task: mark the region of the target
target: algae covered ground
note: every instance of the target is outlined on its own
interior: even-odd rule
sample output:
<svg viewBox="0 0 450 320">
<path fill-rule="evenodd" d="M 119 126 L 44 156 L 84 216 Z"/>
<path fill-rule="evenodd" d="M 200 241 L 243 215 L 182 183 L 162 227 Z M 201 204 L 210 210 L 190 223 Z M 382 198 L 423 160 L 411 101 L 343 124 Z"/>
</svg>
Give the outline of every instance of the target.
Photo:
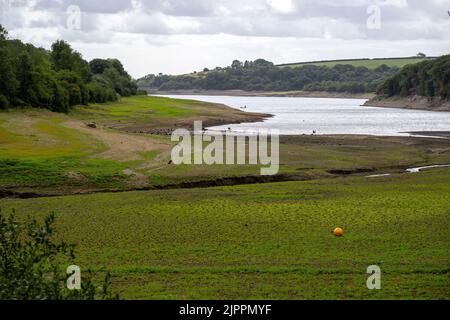
<svg viewBox="0 0 450 320">
<path fill-rule="evenodd" d="M 229 179 L 229 183 L 252 181 L 260 181 L 260 166 L 248 165 L 231 166 L 215 165 L 176 166 L 170 163 L 172 142 L 167 134 L 177 127 L 190 128 L 196 118 L 207 121 L 247 121 L 260 117 L 223 106 L 188 100 L 181 100 L 156 97 L 131 97 L 113 103 L 78 107 L 66 115 L 38 109 L 26 109 L 0 113 L 0 194 L 21 196 L 40 195 L 62 195 L 106 191 L 129 190 L 177 185 L 202 183 L 210 185 L 223 185 L 223 179 Z M 450 163 L 450 141 L 441 139 L 364 137 L 360 136 L 337 136 L 331 137 L 309 136 L 281 137 L 280 152 L 280 171 L 275 180 L 307 180 L 353 173 L 399 172 L 409 167 L 432 164 Z M 89 124 L 95 124 L 96 128 L 90 128 Z"/>
<path fill-rule="evenodd" d="M 41 217 L 51 212 L 56 212 L 58 237 L 78 245 L 78 264 L 85 270 L 101 271 L 110 270 L 113 275 L 113 286 L 124 298 L 147 299 L 450 299 L 450 173 L 447 169 L 415 174 L 401 174 L 386 178 L 371 179 L 360 177 L 199 189 L 116 193 L 23 200 L 5 199 L 0 201 L 3 212 L 9 212 L 14 207 L 20 218 Z M 382 289 L 370 291 L 366 286 L 368 265 L 379 265 L 382 271 Z M 341 238 L 332 237 L 331 230 L 337 226 L 343 227 L 345 235 Z"/>
<path fill-rule="evenodd" d="M 160 132 L 171 132 L 175 127 L 190 128 L 195 120 L 203 120 L 207 123 L 246 121 L 261 119 L 261 115 L 246 113 L 224 106 L 189 100 L 180 100 L 156 97 L 139 96 L 122 99 L 118 102 L 76 107 L 67 115 L 55 113 L 45 110 L 29 108 L 0 112 L 0 189 L 0 193 L 15 192 L 30 192 L 41 194 L 85 192 L 108 189 L 120 190 L 168 183 L 174 180 L 159 173 L 159 168 L 167 166 L 170 159 L 170 151 L 172 143 L 169 136 Z M 93 124 L 96 128 L 87 126 Z M 147 131 L 157 131 L 151 134 Z"/>
<path fill-rule="evenodd" d="M 14 211 L 20 219 L 42 218 L 51 212 L 57 216 L 57 237 L 77 246 L 77 263 L 84 273 L 91 269 L 99 277 L 108 270 L 112 272 L 113 289 L 128 299 L 450 299 L 450 169 L 437 169 L 415 174 L 403 173 L 408 167 L 450 163 L 450 139 L 348 136 L 312 136 L 280 137 L 280 174 L 274 178 L 282 182 L 202 188 L 194 188 L 200 181 L 205 186 L 223 184 L 226 177 L 233 184 L 263 181 L 248 179 L 259 177 L 260 166 L 175 166 L 169 163 L 172 144 L 169 137 L 161 132 L 180 126 L 189 126 L 196 117 L 208 121 L 250 121 L 254 116 L 221 106 L 192 101 L 152 97 L 132 97 L 116 103 L 76 107 L 70 114 L 58 114 L 36 108 L 0 112 L 0 207 L 4 215 Z M 367 268 L 377 264 L 382 270 L 382 290 L 367 290 Z M 344 237 L 335 239 L 330 232 L 336 227 L 344 228 Z M 392 172 L 390 177 L 366 178 L 371 174 Z M 138 191 L 167 186 L 173 189 Z"/>
</svg>

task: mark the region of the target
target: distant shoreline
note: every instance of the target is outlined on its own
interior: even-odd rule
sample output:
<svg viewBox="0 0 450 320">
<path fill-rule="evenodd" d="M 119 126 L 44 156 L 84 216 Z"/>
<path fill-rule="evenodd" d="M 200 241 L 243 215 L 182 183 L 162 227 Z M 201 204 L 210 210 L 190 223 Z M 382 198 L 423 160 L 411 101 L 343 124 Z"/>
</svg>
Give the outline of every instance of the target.
<svg viewBox="0 0 450 320">
<path fill-rule="evenodd" d="M 366 102 L 364 106 L 380 107 L 385 108 L 397 108 L 415 110 L 421 110 L 443 112 L 450 112 L 450 100 L 443 100 L 439 98 L 431 98 L 418 96 L 402 97 L 395 96 L 387 98 L 383 97 L 375 97 Z"/>
<path fill-rule="evenodd" d="M 328 98 L 351 99 L 371 99 L 375 97 L 375 94 L 368 93 L 354 94 L 350 93 L 328 92 L 322 92 L 324 91 L 317 92 L 295 91 L 276 92 L 270 91 L 254 91 L 232 90 L 160 90 L 153 90 L 142 88 L 142 89 L 147 91 L 149 95 L 199 95 L 222 96 L 264 97 L 294 97 L 317 98 Z"/>
<path fill-rule="evenodd" d="M 450 139 L 450 131 L 418 131 L 414 132 L 406 132 L 413 136 L 417 136 L 419 135 L 424 136 L 428 136 L 444 138 Z"/>
</svg>

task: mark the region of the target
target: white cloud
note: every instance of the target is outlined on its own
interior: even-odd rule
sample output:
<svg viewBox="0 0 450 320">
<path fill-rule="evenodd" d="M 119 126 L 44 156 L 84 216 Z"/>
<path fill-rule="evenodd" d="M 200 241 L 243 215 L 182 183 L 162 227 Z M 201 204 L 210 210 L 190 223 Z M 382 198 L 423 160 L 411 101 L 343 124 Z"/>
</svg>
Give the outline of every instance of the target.
<svg viewBox="0 0 450 320">
<path fill-rule="evenodd" d="M 271 8 L 272 8 L 276 11 L 283 13 L 290 13 L 294 11 L 295 9 L 294 2 L 293 4 L 292 0 L 267 0 L 267 2 Z"/>
<path fill-rule="evenodd" d="M 124 61 L 134 75 L 162 72 L 189 72 L 201 68 L 228 64 L 235 58 L 243 59 L 264 58 L 280 62 L 322 59 L 398 55 L 410 55 L 422 51 L 429 54 L 441 54 L 448 53 L 450 38 L 449 0 L 214 0 L 117 0 L 99 1 L 77 0 L 35 0 L 31 1 L 15 0 L 0 11 L 1 23 L 7 27 L 11 35 L 40 46 L 49 47 L 52 41 L 63 38 L 73 43 L 75 47 L 88 57 L 116 55 Z M 381 6 L 382 30 L 370 30 L 366 28 L 367 6 L 375 4 Z M 66 28 L 67 15 L 66 10 L 69 5 L 78 5 L 81 10 L 81 30 L 70 30 Z"/>
</svg>

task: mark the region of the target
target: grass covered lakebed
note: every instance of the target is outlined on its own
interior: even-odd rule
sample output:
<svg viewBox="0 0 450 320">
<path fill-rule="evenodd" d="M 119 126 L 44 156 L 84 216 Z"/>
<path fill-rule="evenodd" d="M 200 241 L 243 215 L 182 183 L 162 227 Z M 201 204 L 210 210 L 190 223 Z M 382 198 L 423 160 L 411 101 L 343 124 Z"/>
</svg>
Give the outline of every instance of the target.
<svg viewBox="0 0 450 320">
<path fill-rule="evenodd" d="M 167 134 L 178 127 L 190 128 L 195 120 L 203 119 L 205 123 L 230 123 L 234 121 L 257 121 L 262 115 L 245 112 L 219 105 L 196 101 L 142 96 L 123 99 L 119 102 L 77 107 L 68 114 L 55 113 L 45 110 L 29 108 L 0 112 L 0 196 L 35 196 L 66 195 L 106 191 L 132 190 L 184 184 L 195 186 L 204 182 L 211 186 L 221 185 L 225 178 L 231 183 L 249 181 L 258 182 L 260 178 L 260 165 L 185 165 L 177 166 L 170 163 L 171 149 L 174 144 Z M 287 136 L 280 139 L 280 176 L 276 177 L 277 181 L 315 179 L 346 174 L 368 174 L 401 172 L 410 167 L 450 163 L 450 140 L 427 138 L 353 136 Z M 96 128 L 88 127 L 94 122 Z"/>
<path fill-rule="evenodd" d="M 4 215 L 15 210 L 19 219 L 43 218 L 50 213 L 56 213 L 58 238 L 77 245 L 77 260 L 72 262 L 84 271 L 91 270 L 100 278 L 107 270 L 112 272 L 113 289 L 128 299 L 450 299 L 450 169 L 438 169 L 416 174 L 399 173 L 410 167 L 450 163 L 450 140 L 412 137 L 330 136 L 290 136 L 280 138 L 280 175 L 284 182 L 195 189 L 199 182 L 222 183 L 224 178 L 236 178 L 236 184 L 250 177 L 259 177 L 260 166 L 225 166 L 221 165 L 175 166 L 169 162 L 172 143 L 166 133 L 178 127 L 190 127 L 198 118 L 208 124 L 259 120 L 262 116 L 204 102 L 142 96 L 123 99 L 113 103 L 75 107 L 68 115 L 30 108 L 0 112 L 0 207 Z M 369 291 L 366 286 L 368 265 L 379 265 L 382 271 L 382 290 Z M 181 184 L 189 184 L 189 189 L 129 191 Z M 343 238 L 334 238 L 330 232 L 336 227 L 342 227 L 345 233 Z M 375 173 L 392 173 L 390 177 L 364 178 Z M 31 195 L 32 199 L 14 199 Z"/>
<path fill-rule="evenodd" d="M 415 174 L 401 174 L 375 179 L 360 177 L 337 178 L 303 182 L 289 182 L 213 188 L 98 194 L 22 200 L 14 199 L 1 199 L 0 206 L 5 214 L 15 208 L 19 218 L 42 217 L 51 212 L 56 213 L 58 237 L 77 245 L 77 264 L 84 270 L 102 271 L 111 270 L 113 277 L 113 288 L 129 299 L 421 299 L 450 299 L 450 172 L 447 168 Z M 380 266 L 382 271 L 382 289 L 370 291 L 366 288 L 367 267 L 374 264 Z M 343 227 L 345 234 L 342 238 L 332 237 L 331 230 L 337 226 Z"/>
<path fill-rule="evenodd" d="M 26 108 L 0 112 L 0 195 L 10 192 L 57 193 L 67 194 L 106 189 L 128 189 L 172 182 L 174 178 L 159 172 L 161 168 L 166 166 L 170 158 L 171 142 L 167 132 L 172 132 L 176 127 L 191 128 L 195 119 L 209 124 L 254 121 L 262 119 L 263 115 L 247 113 L 221 105 L 189 100 L 173 99 L 157 97 L 136 96 L 122 99 L 117 102 L 74 107 L 68 115 L 35 108 Z M 94 124 L 97 128 L 89 128 L 89 124 Z"/>
</svg>

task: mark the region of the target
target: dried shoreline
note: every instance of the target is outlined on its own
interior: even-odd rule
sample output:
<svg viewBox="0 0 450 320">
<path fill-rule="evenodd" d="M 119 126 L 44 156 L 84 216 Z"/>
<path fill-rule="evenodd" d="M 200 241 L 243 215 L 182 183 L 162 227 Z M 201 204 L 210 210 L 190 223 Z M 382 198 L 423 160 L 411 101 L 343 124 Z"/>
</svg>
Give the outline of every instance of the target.
<svg viewBox="0 0 450 320">
<path fill-rule="evenodd" d="M 398 97 L 396 96 L 387 98 L 385 97 L 376 97 L 366 102 L 364 106 L 380 107 L 387 108 L 400 108 L 414 110 L 424 110 L 431 111 L 450 112 L 450 101 L 437 98 L 431 98 L 418 96 L 402 97 Z"/>
<path fill-rule="evenodd" d="M 254 91 L 232 90 L 174 90 L 162 91 L 143 88 L 142 89 L 147 91 L 149 95 L 198 95 L 221 96 L 232 96 L 255 97 L 294 97 L 317 98 L 359 99 L 370 99 L 375 97 L 375 94 L 367 93 L 357 94 L 333 92 L 324 92 L 290 91 L 282 92 Z"/>
<path fill-rule="evenodd" d="M 194 125 L 194 121 L 201 121 L 204 128 L 223 125 L 260 122 L 273 117 L 275 115 L 263 113 L 248 112 L 227 106 L 223 104 L 199 101 L 200 107 L 203 113 L 198 115 L 175 118 L 160 119 L 149 122 L 134 122 L 130 123 L 124 122 L 118 122 L 114 124 L 108 125 L 108 129 L 114 129 L 130 133 L 141 134 L 150 134 L 166 136 L 170 136 L 174 130 L 182 128 L 185 129 L 192 130 Z"/>
</svg>

